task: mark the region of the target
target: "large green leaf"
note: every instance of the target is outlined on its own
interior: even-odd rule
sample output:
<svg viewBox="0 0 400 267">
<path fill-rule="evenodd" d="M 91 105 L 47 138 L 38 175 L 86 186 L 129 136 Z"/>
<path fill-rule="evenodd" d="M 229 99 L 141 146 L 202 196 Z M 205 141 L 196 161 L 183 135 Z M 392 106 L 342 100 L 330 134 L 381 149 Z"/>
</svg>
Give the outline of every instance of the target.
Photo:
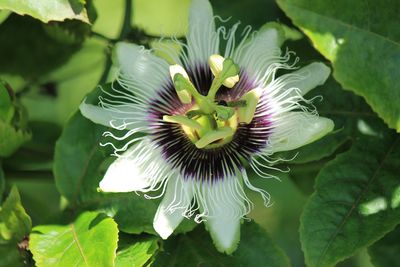
<svg viewBox="0 0 400 267">
<path fill-rule="evenodd" d="M 399 257 L 398 259 L 400 248 L 400 225 L 395 230 L 387 234 L 384 238 L 380 240 L 370 247 L 368 248 L 368 252 L 371 258 L 371 260 L 375 267 L 400 267 Z"/>
<path fill-rule="evenodd" d="M 106 151 L 100 149 L 100 143 L 103 138 L 102 134 L 107 128 L 102 126 L 98 126 L 92 123 L 77 112 L 69 121 L 64 130 L 56 145 L 54 163 L 54 174 L 57 187 L 61 194 L 67 198 L 72 205 L 89 201 L 100 196 L 97 190 L 99 182 L 103 175 L 101 166 L 107 158 Z"/>
<path fill-rule="evenodd" d="M 19 194 L 17 189 L 14 185 L 9 195 L 3 204 L 0 210 L 0 240 L 13 241 L 17 242 L 22 241 L 25 236 L 29 234 L 32 226 L 31 220 L 29 216 L 25 211 L 24 207 L 22 206 Z"/>
<path fill-rule="evenodd" d="M 30 239 L 29 248 L 38 267 L 57 266 L 57 267 L 68 266 L 83 266 L 87 267 L 110 266 L 114 266 L 118 239 L 118 231 L 117 224 L 110 218 L 101 213 L 91 212 L 85 212 L 78 217 L 75 221 L 68 225 L 42 225 L 34 227 Z"/>
<path fill-rule="evenodd" d="M 235 267 L 244 266 L 248 267 L 257 266 L 267 266 L 271 267 L 284 266 L 290 266 L 288 259 L 281 249 L 274 245 L 263 229 L 255 223 L 245 222 L 241 228 L 241 240 L 238 248 L 231 257 L 217 252 L 208 234 L 202 227 L 198 227 L 192 232 L 186 235 L 179 235 L 176 239 L 168 240 L 164 243 L 164 252 L 160 252 L 155 261 L 154 266 L 166 267 L 207 266 L 230 266 Z"/>
<path fill-rule="evenodd" d="M 120 236 L 119 246 L 115 263 L 115 267 L 136 267 L 147 266 L 152 260 L 159 248 L 159 239 L 155 237 L 135 237 L 135 238 Z"/>
<path fill-rule="evenodd" d="M 277 0 L 280 6 L 298 27 L 299 26 L 312 41 L 314 46 L 327 58 L 332 62 L 334 69 L 333 75 L 344 87 L 364 97 L 368 103 L 390 127 L 400 132 L 400 87 L 398 81 L 400 74 L 399 66 L 400 62 L 400 30 L 397 19 L 400 2 L 395 0 L 372 1 L 356 0 L 350 2 L 345 0 L 336 1 L 302 0 Z"/>
<path fill-rule="evenodd" d="M 349 257 L 362 248 L 371 244 L 393 229 L 400 221 L 400 205 L 399 201 L 400 193 L 400 179 L 398 175 L 398 166 L 400 166 L 400 137 L 392 132 L 385 131 L 374 133 L 367 132 L 367 136 L 361 137 L 357 140 L 349 151 L 342 154 L 325 166 L 318 175 L 315 186 L 316 190 L 307 203 L 302 214 L 300 231 L 302 246 L 305 253 L 306 263 L 311 267 L 316 266 L 320 267 L 331 266 L 344 259 Z"/>
<path fill-rule="evenodd" d="M 29 15 L 35 18 L 42 20 L 43 22 L 54 21 L 63 21 L 66 19 L 75 19 L 83 21 L 89 23 L 87 12 L 84 5 L 85 1 L 77 0 L 30 0 L 24 1 L 6 0 L 2 0 L 0 3 L 0 9 L 4 9 L 12 11 L 20 15 Z"/>
</svg>

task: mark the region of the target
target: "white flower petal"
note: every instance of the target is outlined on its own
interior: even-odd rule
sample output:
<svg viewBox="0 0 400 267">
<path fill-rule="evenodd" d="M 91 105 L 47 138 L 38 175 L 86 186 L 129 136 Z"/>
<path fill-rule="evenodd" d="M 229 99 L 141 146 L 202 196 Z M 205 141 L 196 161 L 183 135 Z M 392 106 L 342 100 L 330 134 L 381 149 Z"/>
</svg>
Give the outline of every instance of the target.
<svg viewBox="0 0 400 267">
<path fill-rule="evenodd" d="M 327 118 L 319 117 L 300 112 L 289 112 L 289 113 L 282 115 L 277 119 L 275 127 L 270 137 L 270 147 L 268 150 L 273 153 L 281 151 L 286 151 L 295 149 L 318 140 L 329 132 L 333 130 L 334 126 L 333 121 Z"/>
<path fill-rule="evenodd" d="M 188 54 L 190 62 L 193 65 L 197 63 L 206 63 L 210 55 L 214 54 L 218 54 L 219 46 L 219 38 L 215 30 L 215 24 L 211 5 L 208 0 L 193 0 L 190 8 L 189 21 L 189 28 L 187 36 L 188 50 Z"/>
<path fill-rule="evenodd" d="M 153 226 L 155 230 L 163 239 L 167 239 L 173 232 L 183 219 L 184 217 L 183 215 L 190 205 L 193 196 L 193 192 L 189 186 L 189 182 L 185 181 L 180 177 L 178 177 L 169 180 L 166 191 L 162 200 L 159 206 L 153 222 Z"/>
<path fill-rule="evenodd" d="M 203 187 L 208 187 L 207 190 L 203 190 L 202 192 L 204 200 L 199 206 L 200 210 L 206 214 L 204 217 L 206 227 L 209 232 L 216 247 L 220 252 L 224 252 L 230 254 L 236 249 L 240 239 L 240 223 L 243 216 L 249 212 L 249 207 L 246 207 L 245 202 L 248 200 L 244 193 L 242 186 L 237 177 L 225 177 L 224 179 L 213 183 L 212 185 L 203 185 Z"/>
<path fill-rule="evenodd" d="M 110 123 L 113 118 L 113 116 L 112 112 L 108 110 L 101 107 L 89 104 L 86 104 L 84 100 L 80 105 L 79 108 L 83 116 L 89 119 L 93 122 L 108 127 L 112 126 L 110 124 Z"/>
<path fill-rule="evenodd" d="M 130 106 L 117 106 L 113 107 L 113 110 L 86 103 L 83 101 L 79 108 L 83 116 L 91 120 L 92 122 L 103 125 L 107 127 L 111 127 L 117 124 L 121 125 L 125 123 L 124 122 L 129 121 L 138 116 L 138 113 L 134 105 Z M 135 120 L 129 124 L 125 124 L 127 130 L 143 128 L 147 124 L 140 120 Z"/>
<path fill-rule="evenodd" d="M 125 85 L 126 88 L 135 92 L 136 93 L 143 93 L 151 96 L 155 92 L 161 88 L 161 86 L 167 82 L 169 78 L 169 66 L 167 62 L 150 53 L 150 51 L 136 45 L 122 42 L 116 44 L 116 48 L 117 65 L 119 66 L 121 74 L 120 81 L 121 85 Z"/>
<path fill-rule="evenodd" d="M 330 74 L 330 68 L 322 63 L 316 62 L 308 65 L 296 71 L 280 76 L 277 80 L 277 82 L 281 81 L 285 81 L 282 90 L 287 90 L 293 88 L 298 88 L 300 95 L 304 95 L 312 89 L 320 85 L 324 84 L 326 80 Z M 295 93 L 288 95 L 289 98 L 291 96 Z"/>
<path fill-rule="evenodd" d="M 264 26 L 256 35 L 239 46 L 233 55 L 233 59 L 245 72 L 258 81 L 262 79 L 271 63 L 277 62 L 277 58 L 280 56 L 280 46 L 282 42 L 283 36 L 282 30 L 274 24 L 268 25 Z"/>
<path fill-rule="evenodd" d="M 168 175 L 171 171 L 166 163 L 162 158 L 161 152 L 153 145 L 151 140 L 144 138 L 140 141 L 133 145 L 114 161 L 109 167 L 105 175 L 99 185 L 100 189 L 104 192 L 125 192 L 140 191 L 144 192 L 153 191 Z"/>
</svg>

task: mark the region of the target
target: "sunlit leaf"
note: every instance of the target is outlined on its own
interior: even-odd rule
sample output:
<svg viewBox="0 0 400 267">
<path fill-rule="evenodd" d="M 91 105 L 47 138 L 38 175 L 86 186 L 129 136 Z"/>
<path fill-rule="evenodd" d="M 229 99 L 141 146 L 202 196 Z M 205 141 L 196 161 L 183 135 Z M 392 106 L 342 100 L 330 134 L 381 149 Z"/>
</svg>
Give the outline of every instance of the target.
<svg viewBox="0 0 400 267">
<path fill-rule="evenodd" d="M 85 4 L 78 0 L 44 0 L 36 1 L 32 0 L 26 1 L 2 0 L 0 3 L 0 9 L 4 9 L 12 11 L 20 15 L 29 15 L 40 20 L 44 22 L 53 21 L 63 21 L 66 19 L 75 19 L 83 21 L 89 23 L 87 12 L 84 5 Z"/>
<path fill-rule="evenodd" d="M 358 250 L 373 243 L 395 227 L 400 221 L 400 208 L 394 204 L 400 183 L 397 169 L 400 164 L 400 137 L 392 132 L 381 132 L 374 136 L 362 137 L 356 142 L 349 151 L 342 154 L 325 166 L 318 175 L 315 187 L 316 191 L 311 197 L 304 209 L 301 220 L 300 234 L 307 265 L 311 267 L 316 266 L 320 267 L 333 266 L 338 262 L 353 255 Z"/>
<path fill-rule="evenodd" d="M 200 226 L 194 231 L 186 235 L 179 235 L 173 240 L 167 240 L 164 245 L 165 252 L 160 252 L 155 261 L 154 266 L 166 267 L 203 266 L 230 266 L 235 267 L 244 266 L 248 267 L 257 266 L 267 266 L 271 267 L 286 266 L 290 266 L 288 259 L 281 249 L 274 245 L 263 229 L 256 224 L 247 222 L 241 226 L 241 240 L 238 248 L 231 257 L 217 252 L 207 232 Z"/>
<path fill-rule="evenodd" d="M 34 227 L 30 239 L 29 248 L 38 267 L 59 266 L 77 266 L 96 267 L 100 266 L 109 267 L 114 266 L 114 261 L 116 254 L 118 235 L 118 231 L 117 224 L 110 218 L 102 214 L 94 212 L 85 212 L 78 217 L 75 221 L 68 225 L 42 225 Z"/>
<path fill-rule="evenodd" d="M 295 24 L 300 27 L 312 41 L 314 46 L 327 58 L 332 62 L 334 70 L 333 75 L 344 87 L 364 97 L 368 103 L 390 127 L 400 132 L 400 87 L 398 81 L 400 74 L 399 66 L 400 62 L 400 29 L 396 20 L 400 6 L 400 2 L 391 0 L 377 1 L 370 2 L 361 0 L 350 1 L 286 0 L 279 0 L 278 3 Z"/>
<path fill-rule="evenodd" d="M 12 240 L 18 242 L 22 240 L 26 235 L 30 233 L 31 228 L 32 224 L 29 215 L 25 211 L 24 207 L 22 206 L 19 194 L 17 188 L 13 187 L 9 195 L 3 204 L 0 210 L 0 239 L 9 241 Z"/>
</svg>

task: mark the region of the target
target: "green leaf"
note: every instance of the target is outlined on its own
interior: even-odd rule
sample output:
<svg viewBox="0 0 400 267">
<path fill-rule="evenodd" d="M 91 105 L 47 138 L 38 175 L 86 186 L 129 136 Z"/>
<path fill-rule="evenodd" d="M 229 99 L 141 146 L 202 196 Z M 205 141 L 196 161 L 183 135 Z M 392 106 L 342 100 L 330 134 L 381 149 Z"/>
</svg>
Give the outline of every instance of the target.
<svg viewBox="0 0 400 267">
<path fill-rule="evenodd" d="M 348 142 L 366 134 L 366 130 L 365 125 L 369 125 L 371 131 L 378 131 L 378 128 L 384 127 L 382 122 L 361 97 L 357 96 L 350 92 L 344 90 L 331 76 L 324 85 L 312 91 L 306 95 L 306 99 L 320 98 L 320 100 L 316 99 L 313 103 L 320 116 L 331 118 L 335 124 L 335 130 L 319 140 L 295 150 L 277 153 L 275 156 L 286 159 L 292 159 L 289 164 L 302 164 L 327 158 L 335 153 L 340 148 Z"/>
<path fill-rule="evenodd" d="M 100 147 L 100 143 L 104 141 L 102 134 L 108 127 L 97 125 L 85 118 L 78 112 L 68 122 L 56 146 L 54 164 L 54 172 L 56 185 L 60 193 L 69 201 L 71 206 L 106 210 L 108 214 L 112 214 L 117 222 L 121 231 L 138 234 L 142 232 L 155 233 L 152 224 L 153 218 L 157 209 L 157 202 L 146 199 L 133 193 L 110 193 L 112 194 L 99 193 L 97 190 L 99 183 L 103 177 L 108 166 L 114 158 L 109 157 L 111 151 L 107 148 Z"/>
<path fill-rule="evenodd" d="M 30 239 L 29 248 L 38 267 L 57 266 L 85 266 L 90 267 L 105 266 L 114 266 L 114 260 L 116 256 L 117 243 L 118 239 L 118 231 L 117 224 L 110 218 L 102 214 L 94 212 L 85 212 L 78 217 L 74 222 L 68 225 L 42 225 L 34 227 Z"/>
<path fill-rule="evenodd" d="M 2 121 L 8 123 L 10 122 L 14 114 L 14 109 L 11 97 L 6 87 L 0 79 L 0 121 Z"/>
<path fill-rule="evenodd" d="M 397 18 L 400 5 L 399 1 L 388 0 L 368 2 L 361 0 L 351 1 L 351 5 L 346 0 L 335 1 L 333 6 L 332 1 L 306 0 L 277 0 L 280 6 L 293 21 L 312 41 L 317 50 L 332 62 L 334 69 L 334 77 L 342 84 L 344 88 L 364 97 L 368 103 L 390 127 L 400 132 L 400 86 L 398 82 L 400 71 L 398 67 L 400 63 L 400 29 L 397 22 L 393 18 Z M 360 11 L 355 13 L 354 10 Z"/>
<path fill-rule="evenodd" d="M 8 267 L 12 266 L 13 267 L 27 267 L 27 266 L 24 262 L 20 252 L 16 244 L 10 243 L 12 244 L 0 244 L 0 267 Z"/>
<path fill-rule="evenodd" d="M 371 261 L 375 267 L 399 267 L 400 263 L 398 259 L 398 254 L 400 250 L 400 242 L 399 244 L 400 236 L 400 225 L 395 230 L 389 233 L 382 239 L 377 242 L 368 248 L 368 253 L 371 257 Z"/>
<path fill-rule="evenodd" d="M 199 266 L 230 266 L 234 267 L 239 266 L 253 267 L 264 266 L 274 267 L 283 266 L 290 266 L 288 259 L 281 249 L 275 246 L 262 228 L 256 224 L 245 222 L 241 228 L 241 238 L 238 249 L 230 256 L 217 252 L 208 234 L 203 227 L 198 227 L 192 232 L 186 235 L 180 235 L 176 238 L 172 240 L 167 240 L 164 244 L 165 252 L 160 252 L 155 261 L 154 266 L 170 267 Z"/>
<path fill-rule="evenodd" d="M 0 40 L 2 40 L 0 46 L 0 74 L 20 75 L 24 78 L 30 81 L 35 80 L 40 76 L 54 70 L 56 67 L 60 66 L 75 52 L 80 48 L 82 42 L 61 42 L 51 34 L 51 29 L 56 28 L 56 25 L 44 25 L 38 21 L 29 17 L 12 14 L 5 22 L 0 25 Z M 25 45 L 29 42 L 29 46 Z"/>
<path fill-rule="evenodd" d="M 0 121 L 0 157 L 7 157 L 14 153 L 20 146 L 31 138 L 31 134 L 25 131 L 16 129 L 12 126 L 4 123 Z"/>
<path fill-rule="evenodd" d="M 69 121 L 65 127 L 61 136 L 56 144 L 54 163 L 54 172 L 56 185 L 61 194 L 69 200 L 72 205 L 85 202 L 101 196 L 97 191 L 98 185 L 103 175 L 104 169 L 101 168 L 106 159 L 106 151 L 100 149 L 100 143 L 103 139 L 102 133 L 108 129 L 105 127 L 96 125 L 92 123 L 77 112 Z"/>
<path fill-rule="evenodd" d="M 2 203 L 4 190 L 5 190 L 5 177 L 1 162 L 0 160 L 0 204 Z"/>
<path fill-rule="evenodd" d="M 395 227 L 400 221 L 400 211 L 398 199 L 400 190 L 400 181 L 398 177 L 398 167 L 400 163 L 400 137 L 392 132 L 380 132 L 375 135 L 360 137 L 348 152 L 341 154 L 334 160 L 328 163 L 319 173 L 315 186 L 316 191 L 310 198 L 304 209 L 301 219 L 300 235 L 307 265 L 311 267 L 316 266 L 320 267 L 333 266 L 340 261 L 353 255 L 360 249 L 373 243 Z"/>
<path fill-rule="evenodd" d="M 119 245 L 119 249 L 116 256 L 115 265 L 117 267 L 147 266 L 152 260 L 159 248 L 159 239 L 155 237 L 135 237 L 133 241 L 121 238 Z"/>
<path fill-rule="evenodd" d="M 60 195 L 56 189 L 53 178 L 50 172 L 32 171 L 28 172 L 11 172 L 8 176 L 9 180 L 13 182 L 13 184 L 17 186 L 26 211 L 30 216 L 33 225 L 44 224 L 49 223 L 49 221 L 54 222 L 54 219 L 61 215 L 62 199 L 61 201 Z"/>
<path fill-rule="evenodd" d="M 2 0 L 0 3 L 0 9 L 4 9 L 12 11 L 20 15 L 29 15 L 44 22 L 55 21 L 63 21 L 66 19 L 75 19 L 83 21 L 89 23 L 88 15 L 83 3 L 78 0 L 48 0 L 32 1 L 34 0 L 26 1 Z"/>
<path fill-rule="evenodd" d="M 8 241 L 12 240 L 17 242 L 21 241 L 24 237 L 30 233 L 32 224 L 29 215 L 25 211 L 21 203 L 21 200 L 17 189 L 14 185 L 9 195 L 3 204 L 0 210 L 0 240 L 2 239 Z"/>
</svg>

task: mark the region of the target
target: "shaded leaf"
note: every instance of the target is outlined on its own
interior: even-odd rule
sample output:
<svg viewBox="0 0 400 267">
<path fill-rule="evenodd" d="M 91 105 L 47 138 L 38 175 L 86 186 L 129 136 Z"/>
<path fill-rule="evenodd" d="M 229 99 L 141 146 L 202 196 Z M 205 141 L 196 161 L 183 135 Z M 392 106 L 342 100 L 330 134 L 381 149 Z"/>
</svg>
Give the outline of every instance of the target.
<svg viewBox="0 0 400 267">
<path fill-rule="evenodd" d="M 52 167 L 55 142 L 61 134 L 61 127 L 57 124 L 40 121 L 29 121 L 29 128 L 31 132 L 32 139 L 24 144 L 11 156 L 4 160 L 4 168 L 21 171 L 51 171 Z"/>
<path fill-rule="evenodd" d="M 10 122 L 14 114 L 14 108 L 13 106 L 11 97 L 4 83 L 0 80 L 0 121 L 2 121 L 6 123 Z"/>
<path fill-rule="evenodd" d="M 88 15 L 83 3 L 78 0 L 44 0 L 36 1 L 30 0 L 26 1 L 2 0 L 0 3 L 0 9 L 4 9 L 12 11 L 20 15 L 29 15 L 44 22 L 55 21 L 63 21 L 66 19 L 75 19 L 83 21 L 89 23 Z"/>
<path fill-rule="evenodd" d="M 18 242 L 22 240 L 25 236 L 29 234 L 31 230 L 32 224 L 31 220 L 29 216 L 25 211 L 24 207 L 22 206 L 19 194 L 17 189 L 14 185 L 11 190 L 10 194 L 4 202 L 0 210 L 0 240 L 2 239 L 8 241 L 12 240 Z"/>
<path fill-rule="evenodd" d="M 9 266 L 16 267 L 22 267 L 27 266 L 24 262 L 22 257 L 21 257 L 20 253 L 16 244 L 0 244 L 0 267 L 11 267 Z"/>
<path fill-rule="evenodd" d="M 31 134 L 25 131 L 16 129 L 12 126 L 4 123 L 0 121 L 0 157 L 7 157 L 14 153 L 20 146 L 31 138 Z"/>
<path fill-rule="evenodd" d="M 60 195 L 56 189 L 53 178 L 49 172 L 33 171 L 29 172 L 11 172 L 8 177 L 18 188 L 20 193 L 21 199 L 24 204 L 24 208 L 31 218 L 33 226 L 34 225 L 49 223 L 49 221 L 54 222 L 56 214 L 60 219 L 61 212 L 60 208 L 62 203 L 61 200 Z"/>
<path fill-rule="evenodd" d="M 117 224 L 110 218 L 102 214 L 94 212 L 85 212 L 78 217 L 74 222 L 68 225 L 42 225 L 34 227 L 30 239 L 30 244 L 29 248 L 38 267 L 55 266 L 84 266 L 88 267 L 109 266 L 114 266 L 114 261 L 116 254 L 118 235 L 118 231 Z"/>
<path fill-rule="evenodd" d="M 364 97 L 368 103 L 390 127 L 400 132 L 400 105 L 398 105 L 400 97 L 400 90 L 398 79 L 400 72 L 398 66 L 400 62 L 400 29 L 397 22 L 393 18 L 397 17 L 400 6 L 400 2 L 395 0 L 373 1 L 354 0 L 350 3 L 344 0 L 338 1 L 298 0 L 277 0 L 280 6 L 293 21 L 312 41 L 317 50 L 332 62 L 334 69 L 334 77 L 342 84 L 344 88 Z"/>
<path fill-rule="evenodd" d="M 112 152 L 106 148 L 102 148 L 100 144 L 103 140 L 103 132 L 107 130 L 107 127 L 97 125 L 85 118 L 78 112 L 69 121 L 56 145 L 54 169 L 54 173 L 57 187 L 61 194 L 68 199 L 71 205 L 97 209 L 105 209 L 108 214 L 112 214 L 117 222 L 121 230 L 129 233 L 133 233 L 137 234 L 143 232 L 155 233 L 152 226 L 153 218 L 157 209 L 157 205 L 154 201 L 146 199 L 133 193 L 125 193 L 111 194 L 99 193 L 97 190 L 100 181 L 103 177 L 106 169 L 113 159 L 108 155 Z"/>
<path fill-rule="evenodd" d="M 307 265 L 321 267 L 334 265 L 340 261 L 351 256 L 360 249 L 371 244 L 393 229 L 400 221 L 400 211 L 399 204 L 396 200 L 399 194 L 400 181 L 397 170 L 400 163 L 400 137 L 392 132 L 385 131 L 374 136 L 362 137 L 356 141 L 350 150 L 340 155 L 324 167 L 319 174 L 315 185 L 316 191 L 311 197 L 305 207 L 301 219 L 300 235 Z"/>
<path fill-rule="evenodd" d="M 0 204 L 2 203 L 4 190 L 5 190 L 5 177 L 1 162 L 0 163 Z"/>
<path fill-rule="evenodd" d="M 2 41 L 0 44 L 0 58 L 2 59 L 0 65 L 0 73 L 5 74 L 15 74 L 20 75 L 26 79 L 33 80 L 37 79 L 38 77 L 51 71 L 55 68 L 61 65 L 76 51 L 80 48 L 81 42 L 67 43 L 62 43 L 47 32 L 52 26 L 45 25 L 29 17 L 23 17 L 13 14 L 4 22 L 0 26 L 0 38 Z"/>
<path fill-rule="evenodd" d="M 383 238 L 368 248 L 368 254 L 370 255 L 372 263 L 376 267 L 399 267 L 400 265 L 399 259 L 398 257 L 400 249 L 400 242 L 399 244 L 400 236 L 400 225 L 395 230 L 389 233 Z"/>
<path fill-rule="evenodd" d="M 209 233 L 205 231 L 203 227 L 198 227 L 192 232 L 186 235 L 179 235 L 173 240 L 167 240 L 164 244 L 164 252 L 160 252 L 155 261 L 154 266 L 166 267 L 171 266 L 177 267 L 184 266 L 230 266 L 234 267 L 239 266 L 248 267 L 257 266 L 267 266 L 271 267 L 280 266 L 290 266 L 288 259 L 281 249 L 275 246 L 264 231 L 257 224 L 245 222 L 241 228 L 241 240 L 238 249 L 230 256 L 217 252 L 209 236 Z"/>
</svg>

